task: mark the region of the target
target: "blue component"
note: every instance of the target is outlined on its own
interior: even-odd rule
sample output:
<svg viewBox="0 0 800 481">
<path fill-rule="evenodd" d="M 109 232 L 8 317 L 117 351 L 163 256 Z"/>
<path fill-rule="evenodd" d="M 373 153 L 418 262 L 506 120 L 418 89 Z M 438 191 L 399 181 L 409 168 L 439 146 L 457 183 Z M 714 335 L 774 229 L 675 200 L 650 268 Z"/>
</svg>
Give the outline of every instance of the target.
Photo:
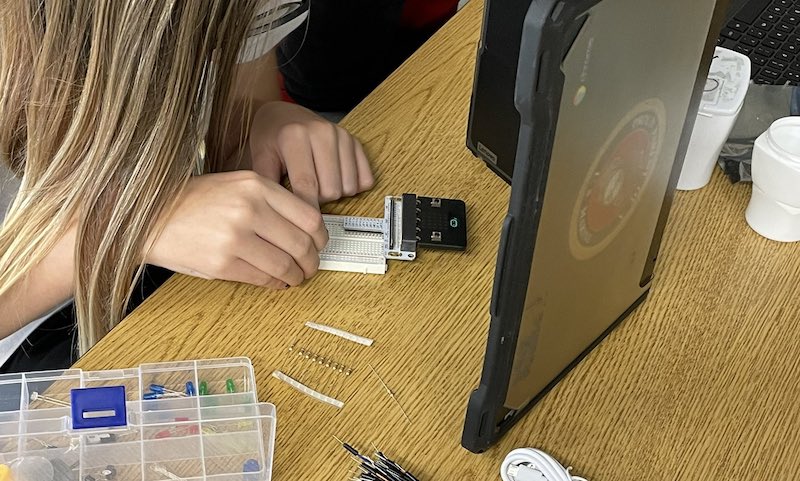
<svg viewBox="0 0 800 481">
<path fill-rule="evenodd" d="M 192 381 L 188 381 L 187 383 L 186 381 L 186 387 L 185 392 L 187 396 L 195 396 L 196 394 L 195 388 L 193 383 Z"/>
<path fill-rule="evenodd" d="M 259 481 L 260 478 L 258 474 L 246 474 L 249 473 L 260 473 L 261 468 L 257 460 L 253 459 L 248 459 L 243 466 L 243 473 L 245 473 L 243 477 L 243 481 Z"/>
<path fill-rule="evenodd" d="M 108 387 L 101 387 L 78 389 L 71 389 L 71 403 L 72 429 L 85 429 L 100 428 L 123 427 L 127 426 L 126 394 L 124 386 L 110 386 Z"/>
<path fill-rule="evenodd" d="M 154 393 L 160 394 L 164 394 L 166 391 L 164 386 L 156 384 L 151 384 L 150 386 L 150 390 Z"/>
<path fill-rule="evenodd" d="M 152 400 L 159 399 L 161 398 L 161 394 L 154 392 L 148 392 L 143 395 L 143 399 L 146 400 Z"/>
</svg>

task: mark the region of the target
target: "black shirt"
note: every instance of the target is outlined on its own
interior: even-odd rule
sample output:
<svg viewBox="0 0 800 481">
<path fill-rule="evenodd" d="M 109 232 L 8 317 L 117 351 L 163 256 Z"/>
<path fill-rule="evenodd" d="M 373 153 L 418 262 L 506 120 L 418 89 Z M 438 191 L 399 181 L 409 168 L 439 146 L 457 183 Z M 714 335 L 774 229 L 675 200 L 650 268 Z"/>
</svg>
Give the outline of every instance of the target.
<svg viewBox="0 0 800 481">
<path fill-rule="evenodd" d="M 365 97 L 427 39 L 441 24 L 419 29 L 404 27 L 401 22 L 404 0 L 311 0 L 309 17 L 306 25 L 296 29 L 281 42 L 277 49 L 277 56 L 286 92 L 295 102 L 313 110 L 325 112 L 348 111 Z"/>
</svg>

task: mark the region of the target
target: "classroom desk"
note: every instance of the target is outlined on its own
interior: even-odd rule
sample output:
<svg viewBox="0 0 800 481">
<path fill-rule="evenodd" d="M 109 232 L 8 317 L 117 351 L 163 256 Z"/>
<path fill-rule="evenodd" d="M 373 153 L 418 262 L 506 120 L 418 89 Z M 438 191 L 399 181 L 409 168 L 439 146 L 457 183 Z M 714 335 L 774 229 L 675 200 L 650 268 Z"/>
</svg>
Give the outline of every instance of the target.
<svg viewBox="0 0 800 481">
<path fill-rule="evenodd" d="M 279 415 L 274 480 L 346 480 L 354 464 L 332 435 L 369 450 L 372 442 L 424 480 L 496 480 L 501 459 L 513 447 L 534 446 L 547 450 L 590 480 L 736 480 L 791 479 L 800 458 L 800 336 L 796 335 L 800 309 L 800 244 L 783 245 L 761 238 L 747 227 L 743 215 L 750 187 L 730 184 L 717 173 L 706 190 L 677 194 L 651 296 L 523 419 L 496 447 L 479 456 L 459 447 L 466 402 L 479 377 L 489 320 L 488 310 L 498 239 L 510 189 L 463 147 L 482 2 L 473 0 L 453 20 L 346 118 L 344 124 L 364 142 L 377 170 L 378 184 L 372 192 L 327 208 L 331 212 L 381 217 L 383 196 L 407 192 L 464 199 L 468 205 L 470 247 L 465 253 L 422 252 L 415 263 L 392 262 L 386 276 L 323 272 L 300 288 L 279 292 L 230 283 L 176 276 L 79 361 L 77 368 L 102 369 L 136 366 L 144 362 L 245 355 L 255 364 L 260 399 L 276 404 Z M 269 376 L 277 368 L 347 403 L 341 411 L 307 398 Z M 373 347 L 361 347 L 302 327 L 308 319 L 330 324 L 376 339 Z M 288 349 L 292 342 L 356 369 L 349 378 L 290 354 Z M 367 365 L 374 366 L 412 420 L 408 423 Z"/>
</svg>

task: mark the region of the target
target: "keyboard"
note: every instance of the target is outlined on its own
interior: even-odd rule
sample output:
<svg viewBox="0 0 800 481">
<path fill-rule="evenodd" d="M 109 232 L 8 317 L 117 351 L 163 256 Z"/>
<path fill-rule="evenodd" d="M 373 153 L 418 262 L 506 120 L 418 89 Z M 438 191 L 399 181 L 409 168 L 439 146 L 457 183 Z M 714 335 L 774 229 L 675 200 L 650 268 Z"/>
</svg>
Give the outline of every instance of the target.
<svg viewBox="0 0 800 481">
<path fill-rule="evenodd" d="M 800 0 L 749 0 L 723 29 L 717 42 L 719 46 L 747 55 L 751 60 L 753 81 L 760 84 L 785 85 L 800 85 Z"/>
</svg>

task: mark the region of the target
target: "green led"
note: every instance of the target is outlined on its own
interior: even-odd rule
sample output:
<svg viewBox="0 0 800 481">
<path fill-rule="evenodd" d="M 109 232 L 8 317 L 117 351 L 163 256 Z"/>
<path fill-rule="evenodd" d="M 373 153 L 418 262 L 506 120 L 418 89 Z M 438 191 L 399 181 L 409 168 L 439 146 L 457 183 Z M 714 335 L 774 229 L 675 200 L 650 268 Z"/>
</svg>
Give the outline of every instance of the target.
<svg viewBox="0 0 800 481">
<path fill-rule="evenodd" d="M 227 379 L 226 382 L 226 389 L 227 393 L 236 393 L 236 387 L 234 382 L 233 379 Z"/>
<path fill-rule="evenodd" d="M 203 381 L 201 381 L 199 385 L 199 395 L 204 396 L 209 394 L 208 390 L 208 386 L 207 382 Z"/>
</svg>

